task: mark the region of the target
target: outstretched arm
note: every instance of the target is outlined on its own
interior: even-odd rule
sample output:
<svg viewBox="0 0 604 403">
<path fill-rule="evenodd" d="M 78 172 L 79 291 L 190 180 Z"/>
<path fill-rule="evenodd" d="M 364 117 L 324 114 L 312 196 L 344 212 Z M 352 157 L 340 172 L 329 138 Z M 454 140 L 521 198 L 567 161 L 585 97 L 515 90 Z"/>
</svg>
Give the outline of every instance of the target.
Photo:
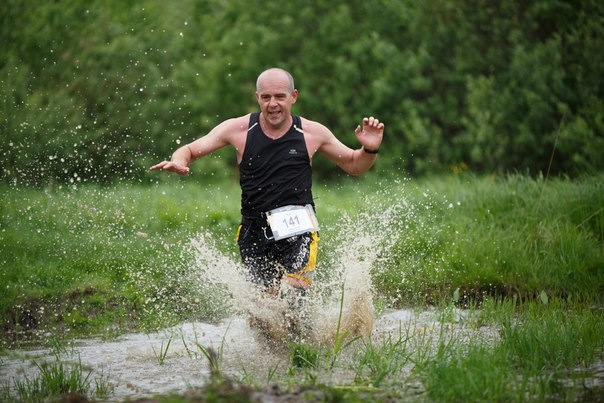
<svg viewBox="0 0 604 403">
<path fill-rule="evenodd" d="M 186 145 L 176 150 L 173 154 L 170 161 L 165 160 L 149 168 L 151 171 L 158 170 L 164 170 L 177 173 L 182 176 L 188 175 L 189 171 L 189 166 L 193 159 L 191 149 L 191 144 Z"/>
<path fill-rule="evenodd" d="M 329 130 L 325 129 L 324 140 L 319 149 L 325 156 L 334 162 L 346 172 L 356 176 L 362 174 L 371 168 L 377 157 L 377 153 L 382 141 L 384 129 L 384 124 L 374 117 L 363 118 L 362 128 L 360 124 L 354 131 L 362 147 L 360 149 L 354 150 L 341 143 Z"/>
<path fill-rule="evenodd" d="M 150 170 L 164 170 L 177 173 L 182 176 L 188 175 L 189 171 L 189 165 L 196 160 L 212 152 L 229 144 L 234 145 L 237 149 L 239 154 L 239 143 L 245 138 L 240 135 L 245 126 L 246 122 L 245 117 L 230 119 L 220 124 L 213 129 L 206 135 L 192 142 L 177 149 L 173 154 L 170 160 L 163 161 L 151 167 Z"/>
</svg>

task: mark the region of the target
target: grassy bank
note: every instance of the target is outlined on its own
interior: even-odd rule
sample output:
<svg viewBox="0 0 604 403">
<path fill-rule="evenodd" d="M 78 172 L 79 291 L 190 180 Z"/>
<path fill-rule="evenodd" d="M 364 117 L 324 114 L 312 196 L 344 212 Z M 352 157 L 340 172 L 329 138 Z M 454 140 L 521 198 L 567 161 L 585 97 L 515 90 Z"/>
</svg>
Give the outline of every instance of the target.
<svg viewBox="0 0 604 403">
<path fill-rule="evenodd" d="M 185 296 L 192 290 L 180 273 L 187 264 L 183 251 L 192 235 L 209 227 L 214 234 L 232 239 L 237 222 L 238 203 L 235 186 L 223 188 L 215 186 L 208 190 L 198 186 L 175 186 L 136 187 L 126 186 L 108 188 L 94 187 L 72 188 L 22 189 L 2 188 L 2 229 L 0 247 L 3 268 L 0 281 L 3 291 L 0 297 L 5 329 L 18 331 L 75 331 L 79 333 L 112 331 L 134 326 L 161 326 L 202 311 L 207 317 L 214 314 L 201 298 L 199 303 L 184 308 L 176 296 Z"/>
<path fill-rule="evenodd" d="M 521 176 L 513 176 L 503 180 L 491 177 L 475 180 L 457 176 L 410 184 L 401 190 L 411 201 L 411 205 L 424 205 L 429 211 L 410 223 L 410 236 L 403 237 L 391 251 L 393 266 L 381 279 L 381 288 L 390 293 L 399 292 L 409 301 L 425 294 L 427 299 L 437 301 L 459 288 L 461 298 L 481 299 L 483 295 L 514 296 L 532 299 L 540 293 L 601 303 L 604 289 L 604 181 L 602 177 L 574 181 L 562 180 L 534 180 Z"/>
<path fill-rule="evenodd" d="M 126 327 L 158 327 L 192 317 L 209 319 L 223 315 L 223 308 L 185 274 L 192 264 L 188 240 L 200 231 L 210 233 L 217 249 L 237 260 L 237 250 L 233 239 L 239 219 L 239 190 L 236 182 L 203 186 L 183 179 L 171 183 L 148 186 L 123 185 L 109 188 L 86 186 L 76 188 L 55 186 L 42 189 L 2 187 L 0 209 L 0 262 L 2 266 L 0 303 L 5 337 L 15 339 L 24 331 L 79 333 L 117 332 Z M 395 203 L 404 203 L 399 216 L 393 224 L 401 234 L 384 252 L 374 276 L 377 290 L 388 306 L 437 304 L 456 295 L 458 304 L 480 302 L 486 296 L 517 297 L 521 300 L 557 297 L 601 306 L 604 287 L 604 181 L 601 176 L 577 180 L 537 180 L 517 175 L 505 179 L 458 176 L 420 180 L 381 181 L 371 177 L 347 180 L 338 184 L 316 184 L 314 191 L 323 231 L 319 267 L 327 268 L 339 236 L 338 225 L 343 213 L 354 217 L 368 211 L 380 211 Z"/>
</svg>

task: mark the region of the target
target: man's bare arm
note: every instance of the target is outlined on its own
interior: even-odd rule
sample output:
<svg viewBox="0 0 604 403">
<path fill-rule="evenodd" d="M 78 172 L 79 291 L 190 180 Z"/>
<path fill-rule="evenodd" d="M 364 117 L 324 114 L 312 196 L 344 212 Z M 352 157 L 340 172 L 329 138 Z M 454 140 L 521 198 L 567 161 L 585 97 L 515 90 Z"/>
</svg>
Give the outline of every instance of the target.
<svg viewBox="0 0 604 403">
<path fill-rule="evenodd" d="M 362 146 L 360 149 L 354 150 L 341 143 L 327 128 L 322 135 L 323 140 L 319 149 L 326 157 L 335 163 L 346 172 L 351 175 L 358 176 L 369 170 L 376 160 L 377 155 L 366 151 L 377 151 L 381 145 L 384 129 L 384 124 L 372 117 L 363 119 L 363 126 L 358 125 L 354 132 Z"/>
<path fill-rule="evenodd" d="M 177 149 L 173 154 L 170 161 L 163 161 L 151 167 L 150 170 L 165 170 L 177 173 L 182 176 L 188 175 L 190 164 L 196 160 L 218 149 L 230 144 L 235 146 L 236 148 L 240 148 L 240 133 L 246 121 L 244 116 L 224 121 L 213 129 L 206 135 L 196 140 Z"/>
</svg>

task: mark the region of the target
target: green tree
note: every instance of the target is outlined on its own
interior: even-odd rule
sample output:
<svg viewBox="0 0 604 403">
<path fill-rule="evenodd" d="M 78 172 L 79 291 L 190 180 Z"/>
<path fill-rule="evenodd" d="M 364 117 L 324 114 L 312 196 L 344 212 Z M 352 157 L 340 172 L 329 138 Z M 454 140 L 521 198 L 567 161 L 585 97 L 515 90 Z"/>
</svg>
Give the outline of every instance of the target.
<svg viewBox="0 0 604 403">
<path fill-rule="evenodd" d="M 168 157 L 177 146 L 196 139 L 224 119 L 257 110 L 253 87 L 259 71 L 277 65 L 292 71 L 301 94 L 294 112 L 324 123 L 347 145 L 358 147 L 353 130 L 364 115 L 376 115 L 388 125 L 376 169 L 385 172 L 420 174 L 443 171 L 462 162 L 478 173 L 517 171 L 536 173 L 547 171 L 554 148 L 551 172 L 574 175 L 602 170 L 604 145 L 603 101 L 604 71 L 604 6 L 596 0 L 569 1 L 405 0 L 290 1 L 280 4 L 239 0 L 184 0 L 177 3 L 151 0 L 137 2 L 107 1 L 34 1 L 5 0 L 0 6 L 0 116 L 2 181 L 41 184 L 56 180 L 67 182 L 146 179 L 149 163 Z M 237 170 L 234 153 L 224 149 L 194 169 L 222 178 Z M 314 171 L 322 177 L 341 171 L 319 156 L 314 162 Z"/>
</svg>

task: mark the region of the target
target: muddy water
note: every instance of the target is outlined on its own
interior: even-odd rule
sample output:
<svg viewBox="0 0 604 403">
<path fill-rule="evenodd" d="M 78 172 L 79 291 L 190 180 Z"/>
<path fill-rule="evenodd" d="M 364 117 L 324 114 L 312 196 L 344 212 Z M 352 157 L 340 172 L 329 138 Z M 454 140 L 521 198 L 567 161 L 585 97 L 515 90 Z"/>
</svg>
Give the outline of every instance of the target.
<svg viewBox="0 0 604 403">
<path fill-rule="evenodd" d="M 120 400 L 171 392 L 185 392 L 188 388 L 205 384 L 209 378 L 208 361 L 196 343 L 223 352 L 221 360 L 223 374 L 238 380 L 252 380 L 260 385 L 277 381 L 285 376 L 288 366 L 288 352 L 285 343 L 279 345 L 269 342 L 248 325 L 248 321 L 242 316 L 234 316 L 215 325 L 201 322 L 183 324 L 155 333 L 133 333 L 112 341 L 96 339 L 80 340 L 72 343 L 59 353 L 60 360 L 65 363 L 81 363 L 86 370 L 92 370 L 92 379 L 101 377 L 113 387 L 112 399 Z M 411 329 L 413 334 L 427 334 L 435 341 L 442 335 L 438 312 L 430 311 L 399 310 L 386 313 L 375 319 L 371 337 L 378 343 L 389 336 L 397 337 L 401 329 Z M 44 350 L 12 351 L 0 368 L 0 384 L 13 384 L 15 380 L 35 377 L 38 370 L 34 363 L 51 362 L 56 359 L 56 350 Z M 325 383 L 351 384 L 353 373 L 341 370 L 331 372 L 331 379 L 323 378 Z M 456 337 L 471 335 L 471 331 L 461 324 L 466 313 L 457 310 L 453 313 L 461 322 L 447 324 L 451 329 L 455 328 Z M 346 350 L 339 361 L 342 368 L 346 368 L 345 361 L 350 360 L 355 350 L 354 345 Z M 163 351 L 167 353 L 162 363 L 158 357 Z M 269 371 L 277 367 L 276 375 L 270 376 Z"/>
<path fill-rule="evenodd" d="M 184 391 L 187 387 L 202 385 L 207 379 L 209 373 L 206 359 L 195 343 L 208 347 L 220 348 L 223 337 L 225 337 L 224 350 L 225 372 L 237 366 L 237 355 L 244 352 L 237 349 L 245 345 L 251 355 L 256 347 L 252 334 L 248 331 L 246 322 L 240 318 L 235 318 L 216 325 L 201 323 L 187 323 L 155 333 L 133 333 L 112 341 L 93 339 L 76 341 L 59 354 L 62 362 L 81 362 L 84 368 L 93 370 L 93 378 L 102 374 L 114 388 L 114 398 L 136 397 L 172 391 Z M 11 358 L 7 359 L 0 370 L 0 378 L 5 381 L 12 377 L 21 378 L 25 375 L 32 377 L 38 371 L 32 361 L 42 362 L 54 360 L 55 351 L 47 350 L 31 350 L 29 351 L 14 351 Z M 166 350 L 166 359 L 161 364 L 158 356 Z M 170 346 L 166 345 L 171 338 Z"/>
</svg>

